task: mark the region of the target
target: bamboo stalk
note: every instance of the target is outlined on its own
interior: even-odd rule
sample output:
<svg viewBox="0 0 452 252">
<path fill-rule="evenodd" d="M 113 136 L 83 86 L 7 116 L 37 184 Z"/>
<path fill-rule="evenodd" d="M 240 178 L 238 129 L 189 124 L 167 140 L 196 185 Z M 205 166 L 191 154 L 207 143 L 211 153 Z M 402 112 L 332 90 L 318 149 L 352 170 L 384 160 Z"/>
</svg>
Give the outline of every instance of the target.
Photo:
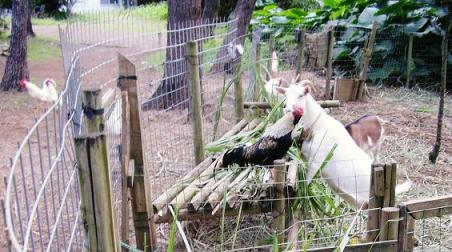
<svg viewBox="0 0 452 252">
<path fill-rule="evenodd" d="M 186 183 L 193 181 L 195 178 L 200 176 L 207 169 L 211 166 L 214 161 L 214 158 L 207 158 L 193 169 L 189 172 L 179 181 L 168 190 L 157 198 L 153 203 L 154 212 L 156 213 L 160 211 L 164 207 L 172 201 L 185 187 Z"/>
<path fill-rule="evenodd" d="M 228 189 L 228 186 L 234 178 L 234 175 L 236 174 L 230 174 L 232 175 L 226 177 L 214 190 L 209 196 L 207 200 L 211 208 L 214 210 L 217 205 L 217 204 L 221 204 L 221 202 L 224 196 L 225 191 L 229 190 Z M 211 213 L 214 214 L 214 212 Z"/>
<path fill-rule="evenodd" d="M 215 189 L 222 180 L 224 178 L 223 176 L 219 178 L 215 177 L 215 179 L 210 179 L 210 181 L 202 188 L 198 191 L 194 197 L 193 197 L 188 205 L 188 209 L 194 211 L 196 211 L 201 207 L 205 206 L 206 200 L 214 189 Z"/>
<path fill-rule="evenodd" d="M 221 138 L 226 138 L 230 137 L 234 135 L 244 128 L 249 123 L 245 120 L 247 119 L 242 119 L 242 120 L 232 127 L 229 131 L 224 134 Z"/>
<path fill-rule="evenodd" d="M 231 190 L 235 188 L 233 187 L 240 189 L 242 184 L 247 181 L 248 175 L 252 169 L 253 168 L 249 167 L 240 172 L 240 174 L 233 180 L 229 186 L 230 193 L 227 198 L 226 200 L 228 204 L 231 208 L 235 206 L 235 204 L 238 199 L 237 190 Z"/>
</svg>

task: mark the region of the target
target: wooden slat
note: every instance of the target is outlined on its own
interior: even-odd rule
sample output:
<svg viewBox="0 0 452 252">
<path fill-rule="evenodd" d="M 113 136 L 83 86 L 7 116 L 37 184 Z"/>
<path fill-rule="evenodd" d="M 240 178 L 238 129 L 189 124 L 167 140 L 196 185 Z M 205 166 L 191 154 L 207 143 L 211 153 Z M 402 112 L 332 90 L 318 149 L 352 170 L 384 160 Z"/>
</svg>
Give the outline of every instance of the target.
<svg viewBox="0 0 452 252">
<path fill-rule="evenodd" d="M 438 196 L 429 198 L 413 200 L 403 203 L 406 207 L 409 214 L 416 220 L 434 217 L 438 217 L 446 215 L 452 214 L 452 195 L 447 195 L 445 196 Z"/>
<path fill-rule="evenodd" d="M 130 111 L 130 158 L 135 160 L 135 172 L 136 178 L 131 193 L 133 215 L 137 248 L 143 249 L 146 242 L 151 248 L 155 248 L 157 241 L 155 226 L 152 222 L 153 209 L 150 203 L 152 196 L 149 178 L 141 179 L 145 172 L 143 169 L 144 165 L 141 129 L 140 120 L 140 108 L 138 98 L 138 90 L 135 65 L 126 57 L 118 52 L 118 64 L 119 70 L 118 86 L 123 92 L 127 92 Z M 141 225 L 147 221 L 149 225 Z"/>
<path fill-rule="evenodd" d="M 129 192 L 128 188 L 132 188 L 133 186 L 134 168 L 135 170 L 133 159 L 129 163 L 130 153 L 130 111 L 127 92 L 121 92 L 122 109 L 121 116 L 122 123 L 121 136 L 121 177 L 122 175 L 121 184 L 121 194 L 122 198 L 121 207 L 121 240 L 129 244 Z"/>
<path fill-rule="evenodd" d="M 375 251 L 382 252 L 396 252 L 397 250 L 397 241 L 380 241 L 382 242 L 366 243 L 362 244 L 350 245 L 346 246 L 344 251 L 349 252 L 357 252 L 372 251 L 377 252 Z M 309 249 L 306 251 L 310 252 L 332 252 L 336 251 L 337 247 L 327 247 L 329 248 Z"/>
</svg>

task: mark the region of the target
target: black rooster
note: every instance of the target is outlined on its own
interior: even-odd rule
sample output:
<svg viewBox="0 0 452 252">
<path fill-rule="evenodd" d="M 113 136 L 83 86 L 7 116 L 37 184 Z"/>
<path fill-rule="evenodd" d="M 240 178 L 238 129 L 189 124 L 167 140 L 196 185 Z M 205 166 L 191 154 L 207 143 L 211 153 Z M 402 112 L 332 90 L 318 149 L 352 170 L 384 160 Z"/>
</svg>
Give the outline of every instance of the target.
<svg viewBox="0 0 452 252">
<path fill-rule="evenodd" d="M 227 167 L 230 165 L 236 164 L 242 167 L 248 164 L 261 165 L 270 165 L 274 163 L 272 161 L 283 158 L 293 143 L 292 132 L 298 122 L 303 114 L 303 109 L 296 109 L 292 112 L 286 114 L 273 125 L 268 128 L 257 142 L 249 146 L 242 145 L 226 152 L 223 157 L 222 162 L 222 167 Z"/>
</svg>

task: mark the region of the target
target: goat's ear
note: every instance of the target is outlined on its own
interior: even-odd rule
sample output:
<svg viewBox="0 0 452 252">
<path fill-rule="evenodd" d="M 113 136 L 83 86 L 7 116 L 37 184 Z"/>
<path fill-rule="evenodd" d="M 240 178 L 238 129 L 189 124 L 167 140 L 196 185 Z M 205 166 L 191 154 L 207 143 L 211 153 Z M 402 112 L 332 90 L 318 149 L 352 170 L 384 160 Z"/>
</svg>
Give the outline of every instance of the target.
<svg viewBox="0 0 452 252">
<path fill-rule="evenodd" d="M 310 85 L 306 85 L 304 91 L 304 95 L 307 95 L 308 93 L 312 93 L 312 91 L 313 91 L 311 86 Z"/>
<path fill-rule="evenodd" d="M 282 87 L 278 87 L 280 86 L 276 87 L 276 89 L 279 93 L 284 94 L 286 93 L 286 88 Z"/>
</svg>

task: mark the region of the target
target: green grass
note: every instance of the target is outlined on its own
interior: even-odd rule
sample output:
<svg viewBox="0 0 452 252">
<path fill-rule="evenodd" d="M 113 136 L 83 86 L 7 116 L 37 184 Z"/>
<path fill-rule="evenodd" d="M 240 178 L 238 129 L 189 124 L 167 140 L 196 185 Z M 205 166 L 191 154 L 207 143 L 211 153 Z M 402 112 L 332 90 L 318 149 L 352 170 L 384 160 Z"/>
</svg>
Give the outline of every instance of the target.
<svg viewBox="0 0 452 252">
<path fill-rule="evenodd" d="M 45 18 L 32 18 L 32 23 L 33 25 L 48 26 L 53 26 L 63 24 L 64 24 L 68 21 L 65 19 L 57 19 L 52 17 L 49 17 Z"/>
<path fill-rule="evenodd" d="M 61 57 L 61 53 L 58 40 L 52 38 L 44 37 L 38 36 L 40 37 L 28 38 L 28 47 L 27 56 L 28 60 L 32 62 L 49 60 Z M 10 37 L 9 39 L 10 33 L 2 33 L 0 36 L 0 43 L 5 44 L 3 43 L 9 44 Z"/>
<path fill-rule="evenodd" d="M 35 37 L 28 40 L 28 60 L 31 61 L 43 61 L 57 58 L 61 57 L 61 52 L 60 50 L 58 41 L 55 40 L 50 38 L 42 37 Z"/>
<path fill-rule="evenodd" d="M 107 15 L 114 16 L 124 16 L 137 17 L 142 18 L 146 20 L 159 21 L 166 21 L 168 14 L 168 8 L 166 2 L 160 3 L 155 3 L 142 6 L 134 8 L 119 10 L 114 10 Z M 67 22 L 75 22 L 73 21 L 82 22 L 87 22 L 94 21 L 100 18 L 104 18 L 104 15 L 100 14 L 100 16 L 98 12 L 91 12 L 93 13 L 73 14 L 69 19 L 65 19 L 60 17 L 32 18 L 32 24 L 34 25 L 51 26 L 63 24 Z M 9 23 L 12 21 L 8 18 L 7 22 Z"/>
</svg>

